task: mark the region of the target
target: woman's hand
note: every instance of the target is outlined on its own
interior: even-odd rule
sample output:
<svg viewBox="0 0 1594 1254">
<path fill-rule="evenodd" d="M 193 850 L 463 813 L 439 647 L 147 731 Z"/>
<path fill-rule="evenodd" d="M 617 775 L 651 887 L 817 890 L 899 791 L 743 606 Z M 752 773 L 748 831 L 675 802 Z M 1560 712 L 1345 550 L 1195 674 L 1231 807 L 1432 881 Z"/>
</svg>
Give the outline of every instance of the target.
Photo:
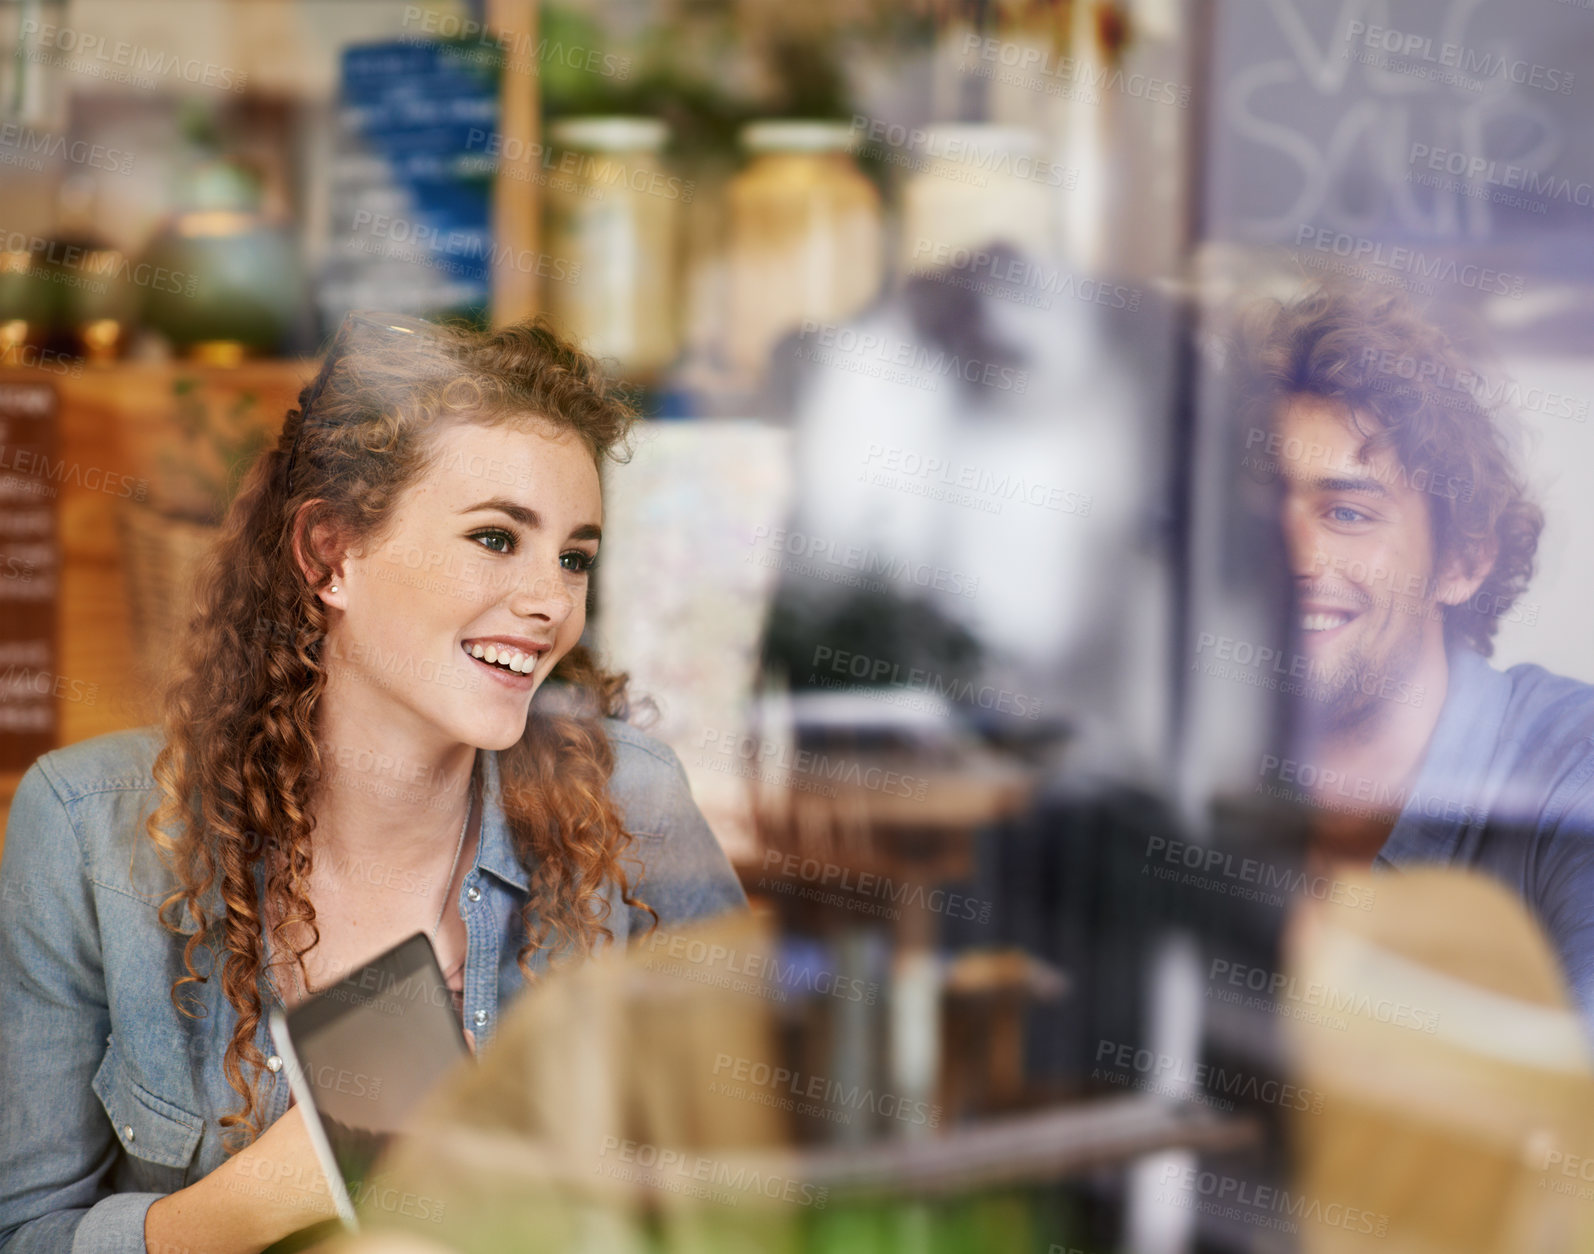
<svg viewBox="0 0 1594 1254">
<path fill-rule="evenodd" d="M 302 1109 L 293 1105 L 251 1144 L 196 1183 L 154 1202 L 146 1213 L 145 1238 L 147 1250 L 201 1249 L 219 1254 L 255 1254 L 282 1237 L 337 1215 L 330 1190 L 310 1138 Z"/>
</svg>

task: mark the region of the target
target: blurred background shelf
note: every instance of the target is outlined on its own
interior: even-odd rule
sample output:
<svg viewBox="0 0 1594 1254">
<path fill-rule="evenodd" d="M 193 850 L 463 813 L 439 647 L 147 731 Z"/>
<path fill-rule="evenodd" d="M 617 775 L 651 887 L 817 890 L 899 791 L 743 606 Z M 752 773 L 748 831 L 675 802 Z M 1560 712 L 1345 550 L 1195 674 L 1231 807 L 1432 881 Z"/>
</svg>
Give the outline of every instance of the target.
<svg viewBox="0 0 1594 1254">
<path fill-rule="evenodd" d="M 151 722 L 157 715 L 149 660 L 137 647 L 129 595 L 127 554 L 119 534 L 119 515 L 140 503 L 162 499 L 161 480 L 171 474 L 170 454 L 184 446 L 185 432 L 175 410 L 183 397 L 208 406 L 232 406 L 251 396 L 249 420 L 274 437 L 285 411 L 313 370 L 313 363 L 296 360 L 258 360 L 231 367 L 213 367 L 184 362 L 148 363 L 122 362 L 61 374 L 49 369 L 0 369 L 0 384 L 26 382 L 54 387 L 59 402 L 60 456 L 51 474 L 57 480 L 61 554 L 57 644 L 58 674 L 81 699 L 59 702 L 59 742 L 63 745 Z M 20 771 L 0 777 L 0 825 L 4 822 Z"/>
</svg>

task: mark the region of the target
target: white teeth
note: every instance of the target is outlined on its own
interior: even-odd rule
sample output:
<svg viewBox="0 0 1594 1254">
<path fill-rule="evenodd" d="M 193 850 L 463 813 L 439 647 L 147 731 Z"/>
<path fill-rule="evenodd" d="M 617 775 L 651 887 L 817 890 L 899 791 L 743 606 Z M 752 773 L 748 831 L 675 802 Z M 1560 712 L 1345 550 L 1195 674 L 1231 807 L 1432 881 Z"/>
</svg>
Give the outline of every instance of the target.
<svg viewBox="0 0 1594 1254">
<path fill-rule="evenodd" d="M 1302 616 L 1301 624 L 1302 630 L 1310 632 L 1326 631 L 1339 626 L 1351 620 L 1349 615 L 1338 613 L 1310 613 Z"/>
<path fill-rule="evenodd" d="M 518 674 L 528 674 L 534 671 L 537 658 L 535 654 L 525 654 L 505 646 L 476 643 L 467 647 L 473 657 L 501 666 Z"/>
</svg>

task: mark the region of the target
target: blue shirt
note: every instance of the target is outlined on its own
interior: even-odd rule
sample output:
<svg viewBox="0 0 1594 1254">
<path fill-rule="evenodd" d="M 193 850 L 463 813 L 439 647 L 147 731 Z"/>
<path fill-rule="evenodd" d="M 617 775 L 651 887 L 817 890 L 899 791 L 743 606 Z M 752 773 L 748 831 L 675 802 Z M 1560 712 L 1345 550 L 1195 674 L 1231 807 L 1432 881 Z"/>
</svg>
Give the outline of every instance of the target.
<svg viewBox="0 0 1594 1254">
<path fill-rule="evenodd" d="M 1524 663 L 1501 673 L 1474 651 L 1458 647 L 1449 651 L 1449 683 L 1439 719 L 1409 795 L 1374 864 L 1381 871 L 1421 862 L 1471 866 L 1501 880 L 1534 912 L 1558 953 L 1569 989 L 1594 1035 L 1594 687 Z"/>
<path fill-rule="evenodd" d="M 143 821 L 160 799 L 150 768 L 161 741 L 158 727 L 107 734 L 42 755 L 21 778 L 10 812 L 0 876 L 0 1244 L 9 1254 L 48 1250 L 144 1252 L 144 1214 L 154 1201 L 206 1176 L 226 1159 L 218 1120 L 240 1102 L 221 1068 L 236 1017 L 216 978 L 183 988 L 204 1005 L 201 1018 L 185 1018 L 172 1005 L 170 986 L 182 972 L 182 940 L 159 925 L 156 907 L 174 885 L 143 833 Z M 616 753 L 610 791 L 623 813 L 643 870 L 634 891 L 658 912 L 662 927 L 747 905 L 730 864 L 692 799 L 684 768 L 668 746 L 621 722 L 603 724 Z M 476 858 L 461 884 L 458 904 L 468 933 L 463 1012 L 484 1052 L 506 1007 L 525 985 L 515 957 L 524 936 L 519 913 L 529 893 L 527 873 L 514 852 L 500 798 L 498 755 L 483 750 L 483 808 Z M 609 926 L 618 945 L 648 927 L 649 915 L 624 905 L 611 881 Z M 266 1074 L 262 1091 L 265 1127 L 286 1111 L 291 1095 L 283 1073 Z M 276 1053 L 264 1015 L 255 1041 L 265 1057 Z M 269 984 L 261 978 L 263 1010 L 278 1002 Z M 534 970 L 547 966 L 541 951 L 527 959 Z"/>
</svg>

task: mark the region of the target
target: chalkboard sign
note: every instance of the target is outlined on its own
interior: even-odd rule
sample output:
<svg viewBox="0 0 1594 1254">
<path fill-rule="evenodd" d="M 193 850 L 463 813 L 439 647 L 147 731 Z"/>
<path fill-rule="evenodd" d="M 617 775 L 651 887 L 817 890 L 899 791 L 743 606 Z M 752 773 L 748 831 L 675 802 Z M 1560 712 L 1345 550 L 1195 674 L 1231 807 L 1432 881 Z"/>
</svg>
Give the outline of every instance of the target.
<svg viewBox="0 0 1594 1254">
<path fill-rule="evenodd" d="M 0 381 L 0 773 L 20 772 L 58 743 L 56 640 L 60 555 L 57 502 L 61 472 L 56 392 L 48 383 Z"/>
</svg>

